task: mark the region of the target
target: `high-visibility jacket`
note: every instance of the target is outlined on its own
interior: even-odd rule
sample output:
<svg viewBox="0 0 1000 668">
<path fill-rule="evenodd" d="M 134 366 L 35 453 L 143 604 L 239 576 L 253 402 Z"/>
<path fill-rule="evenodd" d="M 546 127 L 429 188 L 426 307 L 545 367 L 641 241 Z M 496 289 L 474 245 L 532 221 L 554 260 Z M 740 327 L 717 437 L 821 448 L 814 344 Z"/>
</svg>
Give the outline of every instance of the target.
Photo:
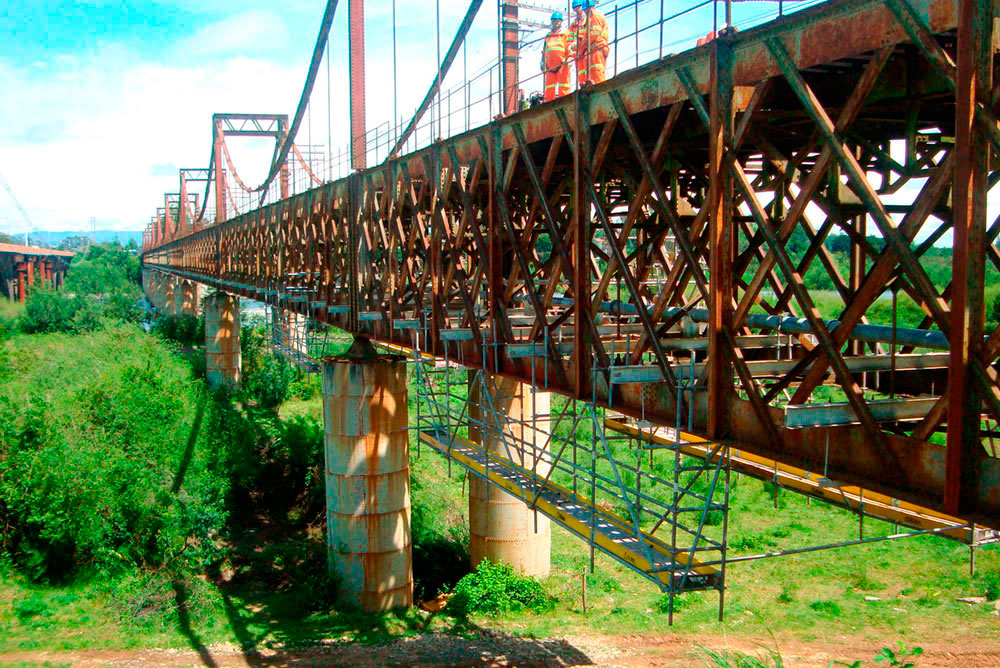
<svg viewBox="0 0 1000 668">
<path fill-rule="evenodd" d="M 581 20 L 577 19 L 571 24 L 569 39 L 571 52 L 575 58 L 577 73 L 577 82 L 578 86 L 588 83 L 598 83 L 605 80 L 605 63 L 610 50 L 608 39 L 609 35 L 609 29 L 607 21 L 603 14 L 595 9 L 588 9 Z"/>
<path fill-rule="evenodd" d="M 565 29 L 554 32 L 549 32 L 545 37 L 543 49 L 544 93 L 544 100 L 548 101 L 570 93 L 570 74 L 568 41 L 569 43 L 569 34 Z"/>
</svg>

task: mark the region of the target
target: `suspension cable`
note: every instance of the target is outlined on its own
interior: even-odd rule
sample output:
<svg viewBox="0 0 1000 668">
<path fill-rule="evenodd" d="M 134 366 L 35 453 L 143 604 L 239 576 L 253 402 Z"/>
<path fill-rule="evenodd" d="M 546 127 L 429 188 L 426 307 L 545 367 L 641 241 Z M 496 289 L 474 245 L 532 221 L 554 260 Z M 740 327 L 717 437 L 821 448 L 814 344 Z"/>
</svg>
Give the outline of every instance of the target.
<svg viewBox="0 0 1000 668">
<path fill-rule="evenodd" d="M 236 182 L 239 187 L 246 192 L 251 193 L 255 191 L 249 187 L 247 187 L 238 174 L 236 170 L 223 135 L 221 140 L 221 144 L 228 168 L 230 174 Z"/>
<path fill-rule="evenodd" d="M 265 189 L 280 171 L 280 167 L 287 158 L 304 115 L 322 59 L 337 6 L 339 0 L 327 0 L 325 9 L 307 77 L 291 127 L 282 144 L 280 151 L 273 162 L 268 176 L 261 189 Z M 266 196 L 266 191 L 261 196 L 260 205 L 262 205 Z"/>
<path fill-rule="evenodd" d="M 312 180 L 312 181 L 318 185 L 322 185 L 324 183 L 322 179 L 318 178 L 313 172 L 301 154 L 297 145 L 293 143 L 292 149 L 299 162 L 307 174 Z"/>
</svg>

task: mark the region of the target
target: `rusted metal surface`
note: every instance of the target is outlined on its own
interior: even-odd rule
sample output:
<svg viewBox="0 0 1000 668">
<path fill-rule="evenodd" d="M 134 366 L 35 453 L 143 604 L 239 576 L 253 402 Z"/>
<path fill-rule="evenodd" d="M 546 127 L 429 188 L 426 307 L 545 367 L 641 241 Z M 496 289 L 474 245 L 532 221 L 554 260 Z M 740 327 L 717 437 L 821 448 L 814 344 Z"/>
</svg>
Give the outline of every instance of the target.
<svg viewBox="0 0 1000 668">
<path fill-rule="evenodd" d="M 214 293 L 203 299 L 205 322 L 206 376 L 210 385 L 214 387 L 234 387 L 240 384 L 241 378 L 240 311 L 239 298 L 223 293 Z"/>
<path fill-rule="evenodd" d="M 11 300 L 25 301 L 33 285 L 36 274 L 44 286 L 53 289 L 60 289 L 70 264 L 70 259 L 75 253 L 63 251 L 11 244 L 0 243 L 0 294 Z"/>
<path fill-rule="evenodd" d="M 705 369 L 683 407 L 697 433 L 729 434 L 734 446 L 811 470 L 833 470 L 841 480 L 941 511 L 959 507 L 970 520 L 1000 527 L 1000 464 L 985 437 L 1000 418 L 1000 331 L 985 331 L 983 261 L 1000 269 L 999 224 L 987 224 L 982 209 L 1000 177 L 992 90 L 994 3 L 979 2 L 974 28 L 957 33 L 959 5 L 945 0 L 843 0 L 822 5 L 644 66 L 597 85 L 211 227 L 143 249 L 145 267 L 276 305 L 292 291 L 309 293 L 308 315 L 360 335 L 404 346 L 423 336 L 421 350 L 519 381 L 668 425 L 677 419 L 677 367 Z M 925 313 L 920 327 L 873 329 L 871 323 L 890 289 Z M 862 358 L 920 354 L 927 349 L 950 351 L 950 366 L 861 371 Z M 952 285 L 933 285 L 923 264 L 933 243 L 951 232 L 956 225 Z M 816 271 L 831 284 L 838 312 L 821 314 L 802 277 Z M 786 406 L 816 405 L 830 426 L 789 428 Z M 846 235 L 853 269 L 844 277 L 826 241 L 834 233 Z M 648 366 L 647 382 L 611 384 L 611 368 Z M 907 409 L 888 414 L 878 402 L 891 397 Z M 777 345 L 753 346 L 754 336 L 776 335 Z M 746 361 L 783 361 L 766 372 Z M 874 248 L 864 234 L 880 234 L 885 248 Z M 672 340 L 705 340 L 686 351 Z M 806 250 L 792 252 L 793 235 L 805 240 Z M 949 431 L 947 448 L 934 434 Z"/>
<path fill-rule="evenodd" d="M 502 67 L 503 111 L 508 114 L 516 113 L 520 108 L 519 69 L 519 48 L 520 38 L 518 16 L 519 12 L 517 0 L 502 0 L 500 4 L 501 18 L 500 30 L 502 43 L 501 48 L 503 60 Z"/>
<path fill-rule="evenodd" d="M 408 430 L 408 416 L 405 363 L 397 358 L 376 357 L 368 360 L 327 359 L 323 362 L 322 375 L 326 473 L 328 553 L 330 568 L 339 578 L 338 592 L 341 599 L 370 612 L 412 605 L 413 589 L 410 521 Z"/>
<path fill-rule="evenodd" d="M 507 564 L 523 574 L 535 576 L 548 576 L 550 569 L 551 531 L 549 519 L 528 507 L 523 500 L 488 483 L 481 477 L 469 475 L 469 501 L 470 555 L 472 568 L 485 559 Z M 470 441 L 485 445 L 488 452 L 494 452 L 519 466 L 545 477 L 551 464 L 539 456 L 539 450 L 546 448 L 550 393 L 533 392 L 530 385 L 494 376 L 485 380 L 490 397 L 486 397 L 480 384 L 475 382 L 470 389 L 469 401 Z M 486 425 L 485 432 L 472 426 L 477 424 Z M 501 432 L 507 436 L 499 438 Z"/>
<path fill-rule="evenodd" d="M 367 168 L 366 153 L 365 77 L 365 51 L 364 0 L 349 0 L 349 56 L 350 90 L 351 166 L 356 170 Z"/>
</svg>

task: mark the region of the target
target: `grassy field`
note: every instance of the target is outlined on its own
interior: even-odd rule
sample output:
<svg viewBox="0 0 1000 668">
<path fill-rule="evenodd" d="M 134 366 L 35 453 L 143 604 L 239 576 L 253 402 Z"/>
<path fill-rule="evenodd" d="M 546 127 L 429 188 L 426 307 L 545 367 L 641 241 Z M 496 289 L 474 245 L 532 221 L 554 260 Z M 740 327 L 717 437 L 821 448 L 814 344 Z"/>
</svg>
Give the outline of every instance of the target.
<svg viewBox="0 0 1000 668">
<path fill-rule="evenodd" d="M 416 609 L 372 616 L 318 605 L 313 585 L 324 547 L 323 522 L 290 515 L 264 517 L 234 530 L 228 538 L 233 556 L 204 575 L 182 575 L 164 568 L 140 572 L 83 575 L 68 583 L 33 584 L 4 557 L 0 557 L 0 654 L 16 651 L 149 648 L 199 649 L 223 644 L 245 649 L 310 646 L 325 641 L 382 642 L 393 637 L 431 630 L 465 633 L 481 628 L 504 630 L 529 636 L 620 635 L 662 632 L 668 629 L 663 596 L 650 582 L 598 553 L 590 575 L 588 546 L 558 527 L 553 527 L 552 574 L 543 583 L 554 604 L 549 612 L 461 620 Z M 891 647 L 900 638 L 910 647 L 921 642 L 995 637 L 999 621 L 991 604 L 970 605 L 956 600 L 968 596 L 1000 597 L 1000 551 L 993 545 L 979 549 L 977 575 L 969 576 L 967 547 L 940 538 L 927 536 L 736 565 L 729 568 L 725 621 L 717 623 L 718 597 L 714 591 L 683 596 L 672 632 L 690 635 L 692 646 L 704 632 L 761 638 L 817 640 L 846 634 Z M 467 487 L 461 467 L 448 465 L 428 448 L 411 448 L 415 576 L 421 598 L 431 598 L 454 583 L 467 567 Z M 782 491 L 775 509 L 769 485 L 735 475 L 730 518 L 730 554 L 742 555 L 856 538 L 859 524 L 852 514 Z M 320 398 L 306 392 L 310 399 L 290 399 L 281 407 L 280 418 L 319 422 Z M 86 345 L 80 345 L 77 356 L 58 363 L 75 375 L 85 374 Z M 866 519 L 866 536 L 892 534 L 893 526 Z M 35 358 L 58 359 L 57 351 L 40 345 Z M 581 576 L 588 580 L 588 611 L 582 612 Z M 18 369 L 28 378 L 30 361 L 20 360 Z M 150 357 L 164 354 L 149 343 Z"/>
<path fill-rule="evenodd" d="M 322 544 L 322 533 L 315 530 L 268 545 L 266 537 L 259 539 L 259 562 L 252 567 L 256 583 L 235 577 L 231 586 L 204 577 L 178 581 L 165 574 L 87 580 L 64 586 L 32 585 L 6 568 L 0 579 L 0 652 L 35 649 L 194 647 L 224 643 L 249 648 L 304 646 L 331 639 L 379 642 L 398 635 L 433 629 L 461 632 L 480 626 L 536 636 L 661 632 L 667 629 L 661 594 L 645 580 L 598 553 L 594 574 L 588 574 L 588 612 L 581 611 L 581 574 L 588 572 L 588 547 L 561 529 L 553 528 L 552 575 L 543 584 L 555 601 L 551 612 L 461 621 L 416 610 L 380 615 L 304 609 L 296 588 L 273 590 L 267 586 L 301 546 Z M 1000 551 L 990 546 L 979 550 L 977 576 L 968 575 L 968 548 L 934 536 L 741 564 L 729 569 L 725 622 L 716 622 L 718 598 L 714 591 L 684 596 L 672 631 L 695 635 L 706 630 L 752 636 L 816 640 L 837 632 L 891 645 L 899 638 L 911 645 L 952 634 L 970 641 L 995 635 L 998 622 L 991 605 L 972 606 L 955 600 L 962 596 L 997 595 L 1000 584 Z M 730 531 L 733 555 L 855 538 L 858 519 L 845 512 L 782 491 L 776 511 L 767 485 L 749 478 L 736 479 Z M 419 459 L 413 451 L 413 495 L 414 529 L 424 542 L 438 536 L 457 552 L 467 529 L 467 499 L 460 469 L 455 466 L 449 479 L 445 462 L 425 447 Z M 316 414 L 318 400 L 286 404 L 289 413 Z M 892 526 L 870 520 L 865 523 L 867 536 L 891 533 Z"/>
</svg>

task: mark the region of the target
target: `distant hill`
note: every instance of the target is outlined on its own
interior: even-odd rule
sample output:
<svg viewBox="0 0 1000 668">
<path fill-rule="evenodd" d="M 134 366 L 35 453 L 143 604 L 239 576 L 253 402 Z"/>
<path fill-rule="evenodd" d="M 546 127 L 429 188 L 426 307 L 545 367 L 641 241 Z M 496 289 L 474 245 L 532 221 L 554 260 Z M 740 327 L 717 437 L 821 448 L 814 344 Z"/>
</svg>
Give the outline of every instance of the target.
<svg viewBox="0 0 1000 668">
<path fill-rule="evenodd" d="M 68 237 L 75 237 L 86 236 L 99 243 L 104 242 L 111 242 L 117 239 L 122 245 L 126 245 L 131 238 L 137 245 L 141 244 L 143 232 L 138 230 L 96 230 L 95 232 L 85 231 L 65 231 L 61 232 L 47 231 L 34 231 L 29 234 L 32 245 L 37 244 L 47 246 L 56 246 Z"/>
</svg>

